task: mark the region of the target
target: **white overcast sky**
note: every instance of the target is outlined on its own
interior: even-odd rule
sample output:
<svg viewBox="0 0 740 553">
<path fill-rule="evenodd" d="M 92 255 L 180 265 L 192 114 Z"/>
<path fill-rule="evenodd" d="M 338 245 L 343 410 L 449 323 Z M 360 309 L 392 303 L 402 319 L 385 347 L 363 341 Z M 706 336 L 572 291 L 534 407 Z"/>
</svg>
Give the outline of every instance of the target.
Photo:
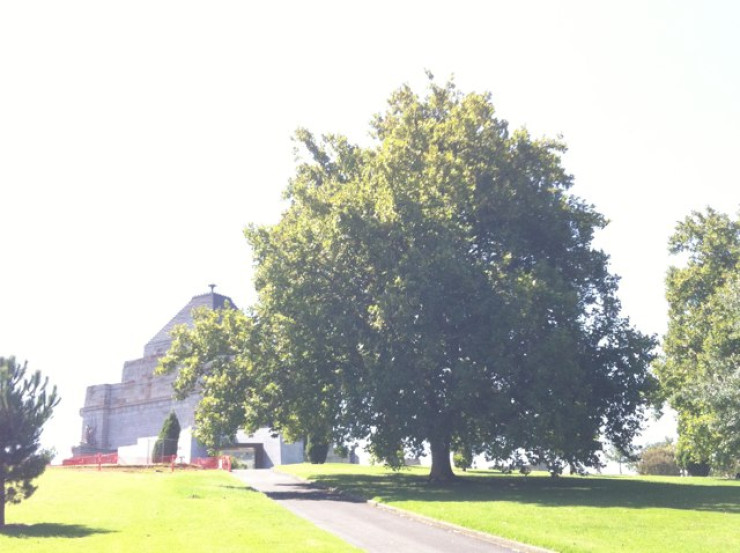
<svg viewBox="0 0 740 553">
<path fill-rule="evenodd" d="M 562 135 L 570 149 L 563 162 L 575 178 L 574 192 L 594 205 L 612 221 L 597 241 L 612 257 L 612 270 L 623 277 L 620 293 L 626 315 L 644 332 L 663 334 L 666 324 L 663 279 L 670 262 L 665 244 L 677 220 L 708 205 L 735 214 L 740 204 L 737 167 L 740 136 L 740 4 L 729 1 L 523 1 L 224 2 L 98 1 L 2 2 L 0 12 L 0 355 L 15 355 L 52 378 L 63 398 L 43 440 L 66 457 L 82 433 L 79 415 L 87 385 L 118 382 L 124 361 L 142 356 L 144 344 L 188 301 L 212 283 L 242 307 L 253 301 L 250 252 L 241 233 L 245 224 L 276 222 L 281 212 L 281 194 L 295 167 L 291 134 L 300 125 L 319 133 L 336 132 L 367 142 L 370 116 L 383 110 L 390 92 L 405 82 L 422 92 L 427 68 L 443 81 L 453 74 L 462 91 L 491 91 L 499 116 L 538 135 Z"/>
</svg>

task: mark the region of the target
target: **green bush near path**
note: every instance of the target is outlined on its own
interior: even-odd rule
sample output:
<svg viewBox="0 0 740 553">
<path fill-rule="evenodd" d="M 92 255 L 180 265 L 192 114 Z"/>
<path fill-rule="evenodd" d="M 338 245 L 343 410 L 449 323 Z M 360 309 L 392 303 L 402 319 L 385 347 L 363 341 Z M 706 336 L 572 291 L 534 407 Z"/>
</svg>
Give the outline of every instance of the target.
<svg viewBox="0 0 740 553">
<path fill-rule="evenodd" d="M 287 511 L 262 495 L 249 489 L 230 474 L 221 471 L 131 472 L 120 470 L 104 471 L 52 468 L 42 475 L 38 492 L 26 502 L 9 506 L 7 514 L 8 527 L 0 532 L 0 552 L 5 553 L 34 553 L 127 552 L 158 553 L 170 551 L 216 552 L 223 553 L 275 551 L 344 552 L 356 550 L 340 540 Z"/>
<path fill-rule="evenodd" d="M 469 471 L 451 485 L 429 485 L 427 481 L 428 467 L 411 467 L 396 473 L 384 468 L 342 464 L 314 465 L 283 465 L 279 470 L 399 508 L 469 528 L 557 551 L 578 553 L 619 552 L 647 553 L 652 552 L 717 552 L 740 551 L 740 482 L 710 478 L 573 476 L 554 479 L 545 474 L 519 475 L 504 475 L 490 471 Z"/>
</svg>

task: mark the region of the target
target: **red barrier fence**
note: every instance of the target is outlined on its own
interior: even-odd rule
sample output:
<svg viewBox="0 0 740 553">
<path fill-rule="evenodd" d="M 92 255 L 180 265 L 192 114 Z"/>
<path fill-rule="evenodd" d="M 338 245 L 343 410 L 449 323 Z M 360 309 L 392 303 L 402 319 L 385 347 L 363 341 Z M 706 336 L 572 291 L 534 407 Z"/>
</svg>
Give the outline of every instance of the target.
<svg viewBox="0 0 740 553">
<path fill-rule="evenodd" d="M 207 457 L 205 458 L 195 458 L 191 460 L 191 464 L 196 465 L 204 469 L 216 469 L 220 468 L 219 464 L 220 458 L 218 457 Z"/>
<path fill-rule="evenodd" d="M 103 465 L 118 465 L 118 453 L 112 453 L 110 454 L 100 454 L 85 456 L 73 457 L 62 461 L 62 466 L 93 466 L 97 465 L 99 469 Z M 191 460 L 190 465 L 194 465 L 204 469 L 219 469 L 231 471 L 231 460 L 229 456 L 195 458 Z M 173 471 L 176 465 L 177 455 L 162 458 L 162 464 L 170 464 Z"/>
<path fill-rule="evenodd" d="M 204 469 L 222 469 L 231 472 L 231 460 L 229 456 L 222 456 L 218 457 L 195 458 L 191 460 L 191 464 L 196 465 Z"/>
<path fill-rule="evenodd" d="M 110 454 L 100 454 L 85 456 L 75 457 L 61 461 L 63 466 L 79 466 L 88 465 L 111 464 L 118 464 L 118 453 L 112 453 Z"/>
</svg>

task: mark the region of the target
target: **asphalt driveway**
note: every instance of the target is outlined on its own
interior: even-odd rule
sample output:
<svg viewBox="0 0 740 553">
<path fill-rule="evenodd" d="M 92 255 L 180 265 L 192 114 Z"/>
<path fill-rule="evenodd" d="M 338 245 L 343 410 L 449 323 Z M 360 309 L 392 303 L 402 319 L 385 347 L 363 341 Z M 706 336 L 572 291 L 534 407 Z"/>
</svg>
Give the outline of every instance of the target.
<svg viewBox="0 0 740 553">
<path fill-rule="evenodd" d="M 441 552 L 448 553 L 510 553 L 515 551 L 531 553 L 546 552 L 543 549 L 473 532 L 448 524 L 432 522 L 427 519 L 339 494 L 316 486 L 308 482 L 267 469 L 233 471 L 234 475 L 252 488 L 266 495 L 294 513 L 310 521 L 319 527 L 336 535 L 350 544 L 369 552 L 387 553 L 399 551 L 425 553 Z"/>
</svg>

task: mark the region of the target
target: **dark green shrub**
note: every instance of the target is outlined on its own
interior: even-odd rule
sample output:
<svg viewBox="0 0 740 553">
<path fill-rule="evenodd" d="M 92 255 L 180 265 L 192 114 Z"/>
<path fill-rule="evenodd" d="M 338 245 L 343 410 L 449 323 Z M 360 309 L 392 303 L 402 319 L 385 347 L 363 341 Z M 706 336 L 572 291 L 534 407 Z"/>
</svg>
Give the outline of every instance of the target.
<svg viewBox="0 0 740 553">
<path fill-rule="evenodd" d="M 465 472 L 467 469 L 471 468 L 473 459 L 472 453 L 469 449 L 463 448 L 462 449 L 455 451 L 453 455 L 453 462 L 455 466 Z"/>
<path fill-rule="evenodd" d="M 687 471 L 690 476 L 697 476 L 704 477 L 709 476 L 711 467 L 709 463 L 703 462 L 699 463 L 693 462 L 688 462 L 685 467 Z"/>
<path fill-rule="evenodd" d="M 680 448 L 676 452 L 676 459 L 679 466 L 684 469 L 691 476 L 699 476 L 704 477 L 709 476 L 711 468 L 709 461 L 705 459 L 697 460 L 693 458 L 690 451 Z"/>
<path fill-rule="evenodd" d="M 676 460 L 675 447 L 673 443 L 669 442 L 663 442 L 646 446 L 643 450 L 636 468 L 638 473 L 642 475 L 680 475 L 681 472 Z"/>
<path fill-rule="evenodd" d="M 311 464 L 321 464 L 325 463 L 328 453 L 329 447 L 329 443 L 325 440 L 316 437 L 308 436 L 306 442 L 306 454 Z"/>
<path fill-rule="evenodd" d="M 152 462 L 157 463 L 168 462 L 171 457 L 177 454 L 178 444 L 180 432 L 180 424 L 174 412 L 171 412 L 165 420 L 152 452 Z"/>
</svg>

